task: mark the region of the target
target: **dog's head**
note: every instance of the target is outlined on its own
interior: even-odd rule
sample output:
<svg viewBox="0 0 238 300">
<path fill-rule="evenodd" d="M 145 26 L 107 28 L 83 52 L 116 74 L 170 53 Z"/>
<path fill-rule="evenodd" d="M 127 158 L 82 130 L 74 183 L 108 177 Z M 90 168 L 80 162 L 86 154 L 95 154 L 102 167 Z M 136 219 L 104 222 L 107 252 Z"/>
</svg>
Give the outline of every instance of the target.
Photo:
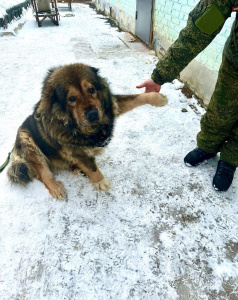
<svg viewBox="0 0 238 300">
<path fill-rule="evenodd" d="M 64 123 L 65 128 L 73 129 L 77 128 L 78 132 L 96 144 L 96 145 L 103 146 L 108 137 L 111 135 L 114 118 L 114 112 L 112 98 L 108 85 L 105 79 L 98 75 L 98 69 L 82 64 L 77 63 L 56 68 L 50 70 L 44 82 L 42 91 L 41 104 L 44 108 L 51 111 L 55 118 Z"/>
</svg>

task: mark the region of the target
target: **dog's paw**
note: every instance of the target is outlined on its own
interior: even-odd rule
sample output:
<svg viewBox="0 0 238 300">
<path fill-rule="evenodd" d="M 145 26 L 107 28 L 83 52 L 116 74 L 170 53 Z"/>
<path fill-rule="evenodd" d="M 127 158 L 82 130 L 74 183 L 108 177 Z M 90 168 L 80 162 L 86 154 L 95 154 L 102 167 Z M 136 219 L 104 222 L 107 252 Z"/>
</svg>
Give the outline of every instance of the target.
<svg viewBox="0 0 238 300">
<path fill-rule="evenodd" d="M 110 181 L 106 178 L 102 179 L 100 182 L 96 183 L 93 183 L 94 188 L 97 190 L 106 191 L 110 189 L 111 185 Z"/>
<path fill-rule="evenodd" d="M 168 101 L 167 97 L 162 94 L 153 92 L 150 93 L 151 97 L 151 105 L 158 107 L 160 107 L 165 106 L 168 102 Z"/>
<path fill-rule="evenodd" d="M 66 198 L 66 191 L 62 182 L 60 181 L 55 181 L 55 180 L 51 182 L 49 186 L 48 184 L 49 193 L 50 191 L 51 196 L 59 200 L 62 200 Z"/>
</svg>

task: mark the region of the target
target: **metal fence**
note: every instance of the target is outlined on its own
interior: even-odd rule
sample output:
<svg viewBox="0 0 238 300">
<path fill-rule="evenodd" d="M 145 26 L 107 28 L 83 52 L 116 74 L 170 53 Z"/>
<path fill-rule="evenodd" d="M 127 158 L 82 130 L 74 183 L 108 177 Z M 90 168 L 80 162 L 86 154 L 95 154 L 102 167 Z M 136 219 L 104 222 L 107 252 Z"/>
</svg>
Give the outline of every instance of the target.
<svg viewBox="0 0 238 300">
<path fill-rule="evenodd" d="M 6 16 L 5 14 L 3 18 L 0 18 L 0 27 L 7 28 L 7 24 L 11 22 L 13 19 L 18 18 L 21 16 L 24 8 L 27 9 L 31 4 L 31 0 L 25 0 L 25 1 L 6 10 Z"/>
</svg>

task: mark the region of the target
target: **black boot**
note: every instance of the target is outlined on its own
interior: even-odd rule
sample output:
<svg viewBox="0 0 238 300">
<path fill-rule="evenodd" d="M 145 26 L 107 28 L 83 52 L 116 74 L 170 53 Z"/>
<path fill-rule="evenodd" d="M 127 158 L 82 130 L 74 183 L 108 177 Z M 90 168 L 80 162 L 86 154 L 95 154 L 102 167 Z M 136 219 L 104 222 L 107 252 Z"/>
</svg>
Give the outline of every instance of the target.
<svg viewBox="0 0 238 300">
<path fill-rule="evenodd" d="M 234 166 L 224 161 L 220 160 L 219 160 L 217 168 L 216 173 L 213 179 L 213 186 L 215 190 L 220 191 L 227 191 L 229 188 L 233 180 L 234 175 L 236 168 L 236 166 Z"/>
<path fill-rule="evenodd" d="M 213 157 L 216 156 L 216 153 L 209 153 L 203 150 L 198 147 L 196 148 L 190 152 L 185 156 L 184 161 L 187 166 L 195 166 L 201 163 L 205 160 Z"/>
</svg>

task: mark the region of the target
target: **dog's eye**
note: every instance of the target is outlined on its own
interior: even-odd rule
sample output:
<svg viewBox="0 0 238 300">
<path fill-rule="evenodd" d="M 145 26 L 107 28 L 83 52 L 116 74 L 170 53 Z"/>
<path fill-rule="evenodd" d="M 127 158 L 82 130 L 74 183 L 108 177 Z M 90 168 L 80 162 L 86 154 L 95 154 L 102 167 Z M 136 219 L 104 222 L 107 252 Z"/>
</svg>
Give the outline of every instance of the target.
<svg viewBox="0 0 238 300">
<path fill-rule="evenodd" d="M 95 92 L 95 88 L 89 88 L 88 91 L 90 94 L 94 94 Z"/>
<path fill-rule="evenodd" d="M 76 101 L 76 97 L 74 96 L 70 96 L 68 99 L 68 100 L 70 103 L 74 103 Z"/>
</svg>

